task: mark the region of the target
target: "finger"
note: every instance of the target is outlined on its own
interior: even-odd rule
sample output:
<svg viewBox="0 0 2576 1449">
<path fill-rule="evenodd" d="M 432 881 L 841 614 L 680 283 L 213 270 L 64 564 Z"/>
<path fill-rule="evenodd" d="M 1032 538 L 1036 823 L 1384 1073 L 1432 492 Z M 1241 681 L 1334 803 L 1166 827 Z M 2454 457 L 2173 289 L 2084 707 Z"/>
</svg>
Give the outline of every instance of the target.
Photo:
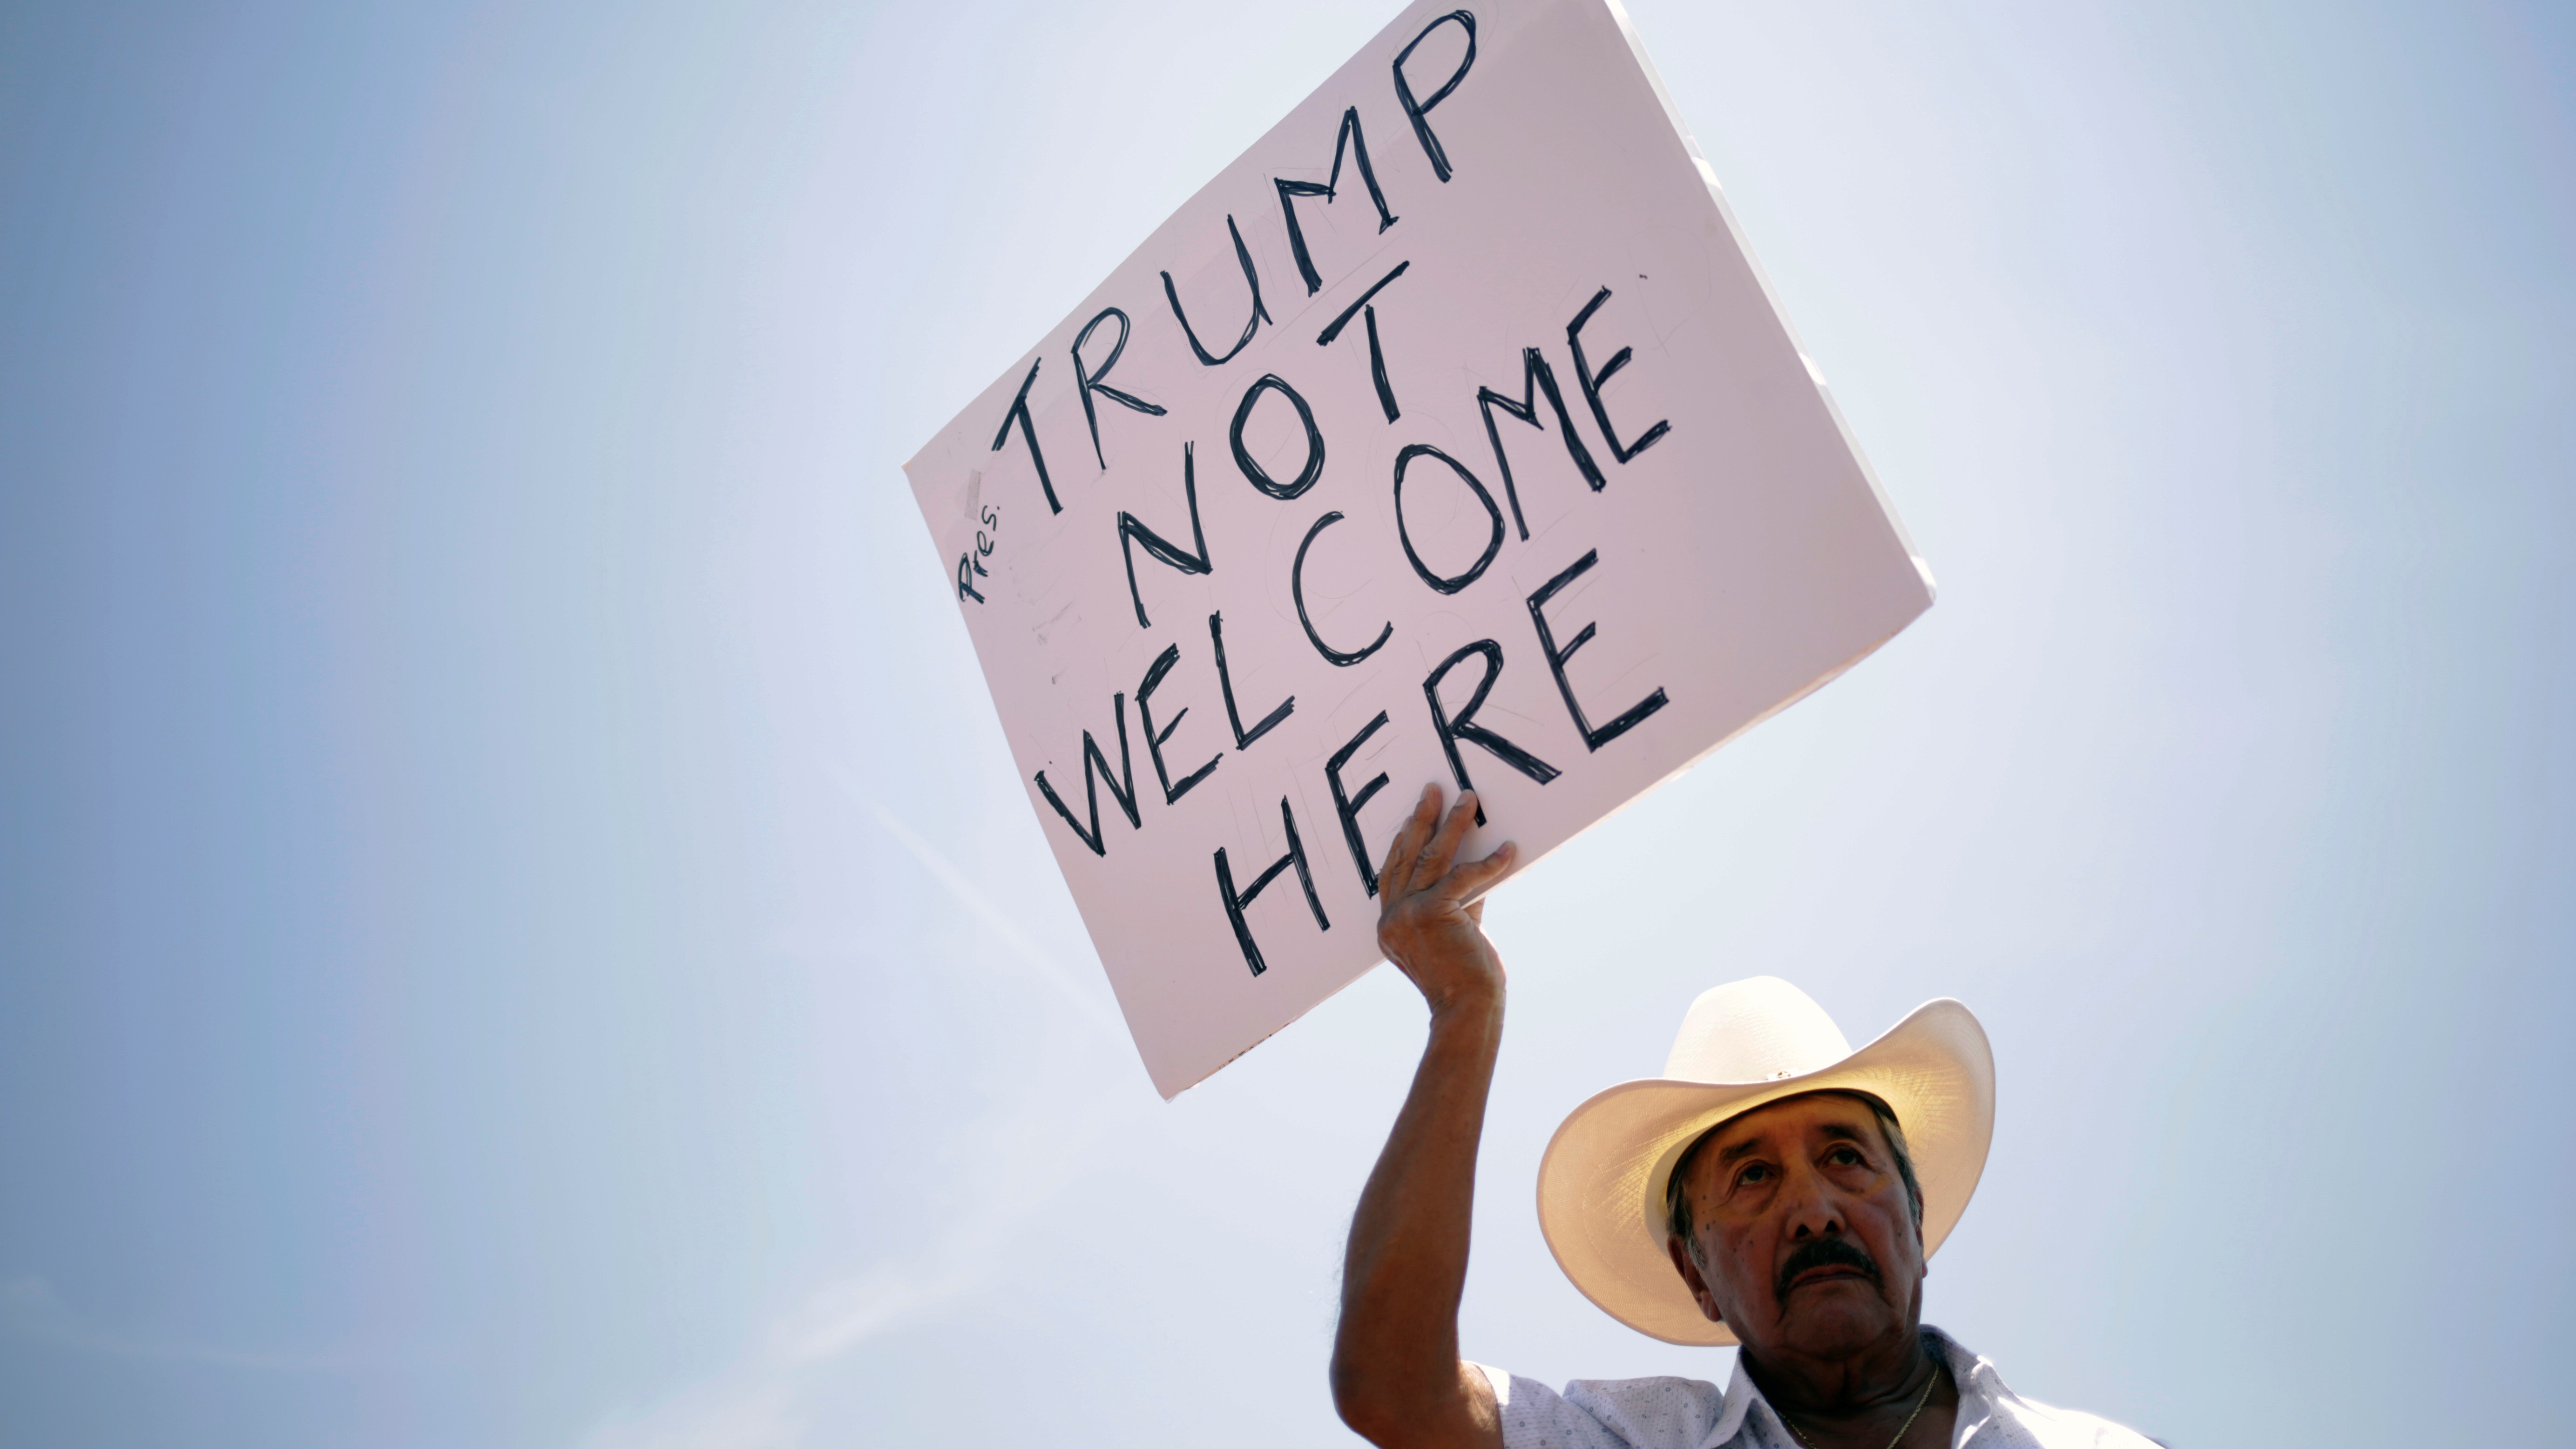
<svg viewBox="0 0 2576 1449">
<path fill-rule="evenodd" d="M 1485 903 L 1483 898 L 1479 897 L 1464 907 L 1464 913 L 1472 923 L 1481 926 L 1481 922 Z"/>
<path fill-rule="evenodd" d="M 1437 784 L 1427 786 L 1399 834 L 1392 860 L 1394 896 L 1399 898 L 1410 893 L 1417 887 L 1421 852 L 1436 829 L 1441 796 Z"/>
<path fill-rule="evenodd" d="M 1416 856 L 1423 838 L 1428 835 L 1438 807 L 1439 787 L 1436 783 L 1427 785 L 1413 812 L 1390 843 L 1388 854 L 1378 878 L 1382 906 L 1391 906 L 1397 898 L 1409 891 Z"/>
<path fill-rule="evenodd" d="M 1416 868 L 1416 889 L 1431 889 L 1447 875 L 1465 835 L 1474 823 L 1477 807 L 1475 791 L 1462 790 L 1436 836 L 1432 840 Z"/>
<path fill-rule="evenodd" d="M 1506 875 L 1518 861 L 1517 842 L 1506 842 L 1482 860 L 1459 865 L 1442 880 L 1437 893 L 1449 900 L 1476 899 L 1468 909 L 1472 912 L 1480 908 L 1482 903 L 1481 893 Z"/>
</svg>

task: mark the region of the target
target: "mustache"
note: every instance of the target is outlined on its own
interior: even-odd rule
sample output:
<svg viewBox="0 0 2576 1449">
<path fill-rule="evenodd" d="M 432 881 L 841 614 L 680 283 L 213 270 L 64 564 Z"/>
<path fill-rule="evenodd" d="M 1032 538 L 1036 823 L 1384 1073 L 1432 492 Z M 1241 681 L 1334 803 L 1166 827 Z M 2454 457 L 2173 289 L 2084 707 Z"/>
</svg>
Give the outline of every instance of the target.
<svg viewBox="0 0 2576 1449">
<path fill-rule="evenodd" d="M 1816 1268 L 1834 1266 L 1851 1268 L 1863 1274 L 1875 1285 L 1882 1282 L 1880 1269 L 1865 1249 L 1840 1235 L 1812 1239 L 1795 1248 L 1782 1264 L 1775 1281 L 1775 1301 L 1785 1301 L 1797 1276 Z"/>
</svg>

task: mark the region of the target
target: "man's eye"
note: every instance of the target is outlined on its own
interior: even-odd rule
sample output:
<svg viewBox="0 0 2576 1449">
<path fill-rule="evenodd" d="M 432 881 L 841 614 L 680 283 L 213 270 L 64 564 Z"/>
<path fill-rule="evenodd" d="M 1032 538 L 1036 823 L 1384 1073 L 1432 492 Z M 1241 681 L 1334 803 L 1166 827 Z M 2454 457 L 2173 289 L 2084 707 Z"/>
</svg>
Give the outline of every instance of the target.
<svg viewBox="0 0 2576 1449">
<path fill-rule="evenodd" d="M 1832 1165 L 1841 1166 L 1859 1165 L 1862 1160 L 1856 1150 L 1846 1147 L 1836 1149 L 1829 1154 L 1828 1160 Z"/>
<path fill-rule="evenodd" d="M 1767 1165 L 1757 1163 L 1746 1166 L 1740 1173 L 1737 1180 L 1739 1185 L 1752 1185 L 1768 1180 L 1772 1172 Z"/>
</svg>

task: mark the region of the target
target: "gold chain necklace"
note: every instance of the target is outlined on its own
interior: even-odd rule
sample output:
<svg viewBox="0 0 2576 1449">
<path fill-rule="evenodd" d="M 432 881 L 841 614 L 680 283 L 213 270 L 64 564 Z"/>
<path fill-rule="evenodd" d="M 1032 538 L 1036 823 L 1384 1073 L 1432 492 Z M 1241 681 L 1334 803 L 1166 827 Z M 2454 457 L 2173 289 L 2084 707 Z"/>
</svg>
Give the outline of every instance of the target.
<svg viewBox="0 0 2576 1449">
<path fill-rule="evenodd" d="M 1935 1369 L 1912 1411 L 1888 1444 L 1887 1449 L 1896 1449 L 1926 1405 L 1940 1379 L 1940 1369 L 1936 1363 Z M 1787 1415 L 1778 1411 L 1775 1406 L 1774 1411 L 1791 1430 L 1801 1443 L 1813 1449 L 1814 1441 Z"/>
</svg>

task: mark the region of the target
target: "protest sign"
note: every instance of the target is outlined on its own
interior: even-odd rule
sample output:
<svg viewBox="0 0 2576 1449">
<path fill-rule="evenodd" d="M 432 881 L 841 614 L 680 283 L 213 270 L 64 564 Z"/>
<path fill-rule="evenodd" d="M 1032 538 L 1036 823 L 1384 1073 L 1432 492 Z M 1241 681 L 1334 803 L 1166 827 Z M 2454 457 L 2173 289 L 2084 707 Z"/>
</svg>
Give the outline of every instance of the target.
<svg viewBox="0 0 2576 1449">
<path fill-rule="evenodd" d="M 1167 1097 L 1202 1079 L 1376 964 L 1373 867 L 1425 783 L 1475 787 L 1484 813 L 1471 853 L 1508 836 L 1536 859 L 1873 650 L 1930 605 L 1931 584 L 1776 307 L 1622 13 L 1602 0 L 1489 0 L 1466 9 L 1416 4 L 1187 204 L 906 466 L 1028 790 L 1156 1086 Z"/>
</svg>

